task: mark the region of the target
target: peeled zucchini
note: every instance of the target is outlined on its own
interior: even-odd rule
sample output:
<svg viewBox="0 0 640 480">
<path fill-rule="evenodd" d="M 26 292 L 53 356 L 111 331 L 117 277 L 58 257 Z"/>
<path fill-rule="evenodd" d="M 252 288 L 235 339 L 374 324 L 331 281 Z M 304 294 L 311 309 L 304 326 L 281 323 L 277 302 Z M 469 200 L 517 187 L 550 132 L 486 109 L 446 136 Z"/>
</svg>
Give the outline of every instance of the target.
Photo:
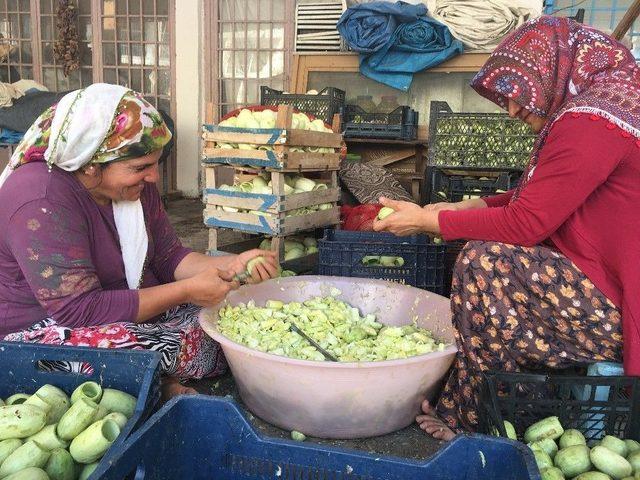
<svg viewBox="0 0 640 480">
<path fill-rule="evenodd" d="M 587 472 L 591 469 L 591 462 L 588 447 L 584 445 L 574 445 L 558 451 L 555 457 L 554 462 L 555 466 L 561 469 L 564 475 L 568 478 L 572 478 L 582 473 Z"/>
<path fill-rule="evenodd" d="M 612 451 L 623 457 L 626 457 L 628 453 L 628 449 L 627 445 L 624 440 L 618 438 L 610 435 L 607 435 L 602 438 L 600 445 L 607 448 Z"/>
<path fill-rule="evenodd" d="M 525 442 L 528 443 L 534 442 L 546 438 L 550 438 L 554 440 L 562 436 L 564 430 L 557 416 L 552 416 L 539 421 L 528 427 L 525 432 L 524 437 Z"/>
<path fill-rule="evenodd" d="M 38 432 L 46 425 L 47 413 L 41 408 L 34 405 L 26 404 L 20 404 L 16 405 L 6 405 L 0 408 L 0 440 L 15 438 L 26 438 Z"/>
<path fill-rule="evenodd" d="M 601 472 L 591 471 L 590 472 L 586 472 L 581 474 L 577 476 L 574 480 L 611 480 L 610 476 Z"/>
<path fill-rule="evenodd" d="M 565 476 L 559 468 L 555 467 L 548 467 L 540 470 L 541 478 L 543 480 L 565 480 Z"/>
<path fill-rule="evenodd" d="M 590 456 L 591 461 L 598 470 L 610 476 L 614 479 L 621 479 L 630 476 L 633 471 L 631 464 L 623 457 L 616 453 L 601 445 L 591 449 Z"/>
<path fill-rule="evenodd" d="M 558 444 L 560 449 L 566 448 L 570 446 L 577 445 L 586 445 L 586 441 L 584 436 L 579 430 L 575 429 L 567 429 L 559 439 Z"/>
<path fill-rule="evenodd" d="M 553 460 L 558 452 L 558 447 L 555 441 L 550 438 L 546 438 L 530 444 L 529 445 L 531 449 L 539 448 L 546 452 Z"/>
</svg>

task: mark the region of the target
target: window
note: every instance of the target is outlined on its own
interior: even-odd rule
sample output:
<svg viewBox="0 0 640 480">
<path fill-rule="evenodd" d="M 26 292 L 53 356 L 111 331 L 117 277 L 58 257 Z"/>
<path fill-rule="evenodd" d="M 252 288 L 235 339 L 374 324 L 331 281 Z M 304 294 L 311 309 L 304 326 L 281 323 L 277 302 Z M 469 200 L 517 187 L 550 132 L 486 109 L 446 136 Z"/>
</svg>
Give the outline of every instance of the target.
<svg viewBox="0 0 640 480">
<path fill-rule="evenodd" d="M 53 47 L 57 34 L 57 8 L 58 0 L 40 0 L 39 9 L 42 76 L 42 83 L 53 91 L 61 91 L 77 89 L 93 84 L 92 33 L 92 17 L 91 0 L 80 0 L 76 2 L 78 20 L 77 25 L 80 42 L 79 49 L 79 58 L 80 68 L 70 73 L 68 78 L 64 76 L 63 66 L 55 58 Z"/>
<path fill-rule="evenodd" d="M 13 82 L 21 78 L 33 78 L 33 62 L 32 27 L 31 23 L 32 17 L 29 0 L 0 0 L 0 56 L 0 82 Z"/>
<path fill-rule="evenodd" d="M 259 87 L 264 84 L 284 91 L 289 82 L 288 75 L 291 60 L 294 0 L 218 0 L 213 2 L 213 9 L 207 14 L 211 17 L 210 50 L 211 55 L 209 59 L 211 83 L 208 94 L 208 100 L 214 103 L 216 115 L 221 116 L 243 105 L 260 103 Z"/>
</svg>

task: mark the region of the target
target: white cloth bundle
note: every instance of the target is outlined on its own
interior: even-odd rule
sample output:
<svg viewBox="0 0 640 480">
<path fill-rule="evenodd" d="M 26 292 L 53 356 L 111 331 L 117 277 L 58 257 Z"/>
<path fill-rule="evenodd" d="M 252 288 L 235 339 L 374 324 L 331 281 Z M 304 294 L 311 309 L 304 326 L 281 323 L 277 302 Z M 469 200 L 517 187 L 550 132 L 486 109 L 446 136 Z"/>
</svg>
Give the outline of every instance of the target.
<svg viewBox="0 0 640 480">
<path fill-rule="evenodd" d="M 464 43 L 465 50 L 491 52 L 506 35 L 539 14 L 539 8 L 523 6 L 523 2 L 516 2 L 512 0 L 426 0 L 430 16 L 447 25 L 453 35 Z"/>
</svg>

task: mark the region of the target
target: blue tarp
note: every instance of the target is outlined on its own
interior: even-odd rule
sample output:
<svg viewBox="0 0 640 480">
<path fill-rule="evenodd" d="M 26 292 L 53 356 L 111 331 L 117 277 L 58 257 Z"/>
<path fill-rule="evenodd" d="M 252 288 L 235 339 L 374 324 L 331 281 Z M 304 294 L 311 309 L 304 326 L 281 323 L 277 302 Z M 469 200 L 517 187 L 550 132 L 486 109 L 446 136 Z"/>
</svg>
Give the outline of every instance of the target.
<svg viewBox="0 0 640 480">
<path fill-rule="evenodd" d="M 1 128 L 0 131 L 0 143 L 11 144 L 18 144 L 22 139 L 25 133 L 26 132 L 19 132 L 8 129 Z"/>
<path fill-rule="evenodd" d="M 346 10 L 337 24 L 337 29 L 353 51 L 361 53 L 374 53 L 385 46 L 400 23 L 411 23 L 427 13 L 427 7 L 423 4 L 413 5 L 400 1 L 394 3 L 379 1 L 377 2 L 365 3 L 354 5 Z"/>
<path fill-rule="evenodd" d="M 343 15 L 338 25 L 338 30 L 353 50 L 360 52 L 360 72 L 368 77 L 397 89 L 405 91 L 410 87 L 414 73 L 439 64 L 463 51 L 463 44 L 453 37 L 446 26 L 426 16 L 427 8 L 423 5 L 411 5 L 404 2 L 389 3 L 385 2 L 372 2 L 351 7 Z"/>
</svg>

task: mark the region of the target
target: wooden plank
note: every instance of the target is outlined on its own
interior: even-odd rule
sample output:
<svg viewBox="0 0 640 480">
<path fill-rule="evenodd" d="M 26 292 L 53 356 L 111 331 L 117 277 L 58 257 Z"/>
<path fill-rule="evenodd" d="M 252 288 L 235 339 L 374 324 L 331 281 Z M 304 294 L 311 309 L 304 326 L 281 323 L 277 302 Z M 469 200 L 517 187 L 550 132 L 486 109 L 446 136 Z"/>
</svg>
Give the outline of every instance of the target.
<svg viewBox="0 0 640 480">
<path fill-rule="evenodd" d="M 406 159 L 415 156 L 416 153 L 415 148 L 408 148 L 399 150 L 387 152 L 383 155 L 377 158 L 367 161 L 368 164 L 378 166 L 386 166 Z"/>
<path fill-rule="evenodd" d="M 230 127 L 207 126 L 201 137 L 207 142 L 228 143 L 234 144 L 241 143 L 245 144 L 264 145 L 284 144 L 286 141 L 286 135 L 287 131 L 283 129 L 245 129 Z"/>
<path fill-rule="evenodd" d="M 252 210 L 275 214 L 320 204 L 337 202 L 340 197 L 340 190 L 336 188 L 287 195 L 283 196 L 221 190 L 210 187 L 204 188 L 204 194 L 208 205 L 217 205 L 237 208 L 243 210 Z"/>
<path fill-rule="evenodd" d="M 204 221 L 207 226 L 219 228 L 228 228 L 249 233 L 262 233 L 270 235 L 291 235 L 301 231 L 339 224 L 340 209 L 336 206 L 331 209 L 319 211 L 304 215 L 286 217 L 282 214 L 277 217 L 273 215 L 257 215 L 249 213 L 231 212 L 216 209 L 212 206 L 206 206 L 204 213 Z"/>
<path fill-rule="evenodd" d="M 245 166 L 256 168 L 264 168 L 269 170 L 288 171 L 312 171 L 335 170 L 339 169 L 340 161 L 340 153 L 288 152 L 280 152 L 261 150 L 220 149 L 204 147 L 203 152 L 203 163 L 207 165 L 220 164 L 233 165 L 239 167 Z"/>
<path fill-rule="evenodd" d="M 341 148 L 343 139 L 341 134 L 322 132 L 292 129 L 293 130 L 287 130 L 286 139 L 286 144 L 293 146 L 301 146 L 324 147 Z"/>
<path fill-rule="evenodd" d="M 356 52 L 326 53 L 304 53 L 293 54 L 293 70 L 291 74 L 291 83 L 290 92 L 295 93 L 305 93 L 308 89 L 308 80 L 310 72 L 359 72 L 359 57 Z M 489 53 L 464 53 L 425 71 L 432 72 L 476 72 L 482 67 L 489 57 Z"/>
</svg>

